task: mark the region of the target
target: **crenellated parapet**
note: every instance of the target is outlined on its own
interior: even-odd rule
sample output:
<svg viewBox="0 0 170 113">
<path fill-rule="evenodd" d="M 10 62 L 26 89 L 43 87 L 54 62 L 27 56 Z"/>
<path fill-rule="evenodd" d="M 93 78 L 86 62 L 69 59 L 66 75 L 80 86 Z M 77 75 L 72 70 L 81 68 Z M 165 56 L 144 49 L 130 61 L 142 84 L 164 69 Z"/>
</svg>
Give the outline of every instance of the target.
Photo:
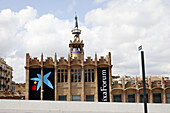
<svg viewBox="0 0 170 113">
<path fill-rule="evenodd" d="M 128 79 L 123 76 L 123 77 L 118 80 L 114 81 L 113 79 L 113 85 L 114 87 L 112 88 L 120 88 L 120 86 L 125 86 L 125 89 L 128 88 L 132 87 L 138 89 L 139 87 L 139 89 L 143 88 L 143 82 L 141 78 L 139 77 L 135 78 L 131 78 L 129 79 L 128 77 Z M 146 88 L 150 89 L 157 88 L 165 88 L 169 87 L 170 89 L 170 79 L 164 80 L 164 78 L 162 77 L 147 77 L 146 80 Z M 166 87 L 161 87 L 164 85 Z"/>
<path fill-rule="evenodd" d="M 81 60 L 79 60 L 76 56 L 75 58 L 71 60 L 70 64 L 72 65 L 70 66 L 77 65 L 81 65 Z"/>
<path fill-rule="evenodd" d="M 122 85 L 117 82 L 119 81 L 115 81 L 112 85 L 112 89 L 117 88 L 122 88 Z"/>
<path fill-rule="evenodd" d="M 84 61 L 84 65 L 95 65 L 95 61 L 92 61 L 94 60 L 90 57 L 86 57 L 88 58 Z"/>
<path fill-rule="evenodd" d="M 101 57 L 97 63 L 98 66 L 103 65 L 109 65 L 108 62 L 108 60 L 105 60 L 107 59 L 103 57 L 105 56 L 101 56 Z"/>
<path fill-rule="evenodd" d="M 36 68 L 37 67 L 41 67 L 41 65 L 44 67 L 54 67 L 55 65 L 55 59 L 56 61 L 56 66 L 61 66 L 63 65 L 68 66 L 69 63 L 71 66 L 78 65 L 83 66 L 81 65 L 88 66 L 96 66 L 94 65 L 101 66 L 108 67 L 109 65 L 108 59 L 103 57 L 102 55 L 101 57 L 97 62 L 97 55 L 95 60 L 94 61 L 91 57 L 87 57 L 85 61 L 83 61 L 81 60 L 76 57 L 73 59 L 70 58 L 70 61 L 68 58 L 68 60 L 63 57 L 61 57 L 61 58 L 57 60 L 57 57 L 55 56 L 56 58 L 53 59 L 52 57 L 47 57 L 45 60 L 42 56 L 42 60 L 41 58 L 42 61 L 36 57 L 31 58 L 29 54 L 27 52 L 26 59 L 26 64 L 25 68 L 30 67 Z M 43 54 L 42 55 L 43 57 Z"/>
<path fill-rule="evenodd" d="M 170 80 L 166 80 L 165 83 L 165 87 L 169 87 L 170 89 Z"/>
<path fill-rule="evenodd" d="M 32 67 L 37 66 L 41 66 L 41 62 L 39 61 L 37 57 L 32 58 L 34 59 L 30 58 L 29 61 L 29 66 Z"/>
<path fill-rule="evenodd" d="M 139 82 L 137 86 L 139 87 L 139 89 L 143 88 L 143 82 L 141 82 L 143 81 Z M 146 88 L 149 88 L 149 86 L 147 82 L 146 84 Z"/>
<path fill-rule="evenodd" d="M 130 77 L 124 76 L 118 79 L 113 80 L 112 89 L 112 94 L 115 95 L 122 95 L 122 102 L 127 102 L 127 100 L 126 96 L 134 94 L 135 96 L 135 102 L 141 102 L 141 97 L 143 94 L 143 83 L 142 78 L 135 76 L 137 77 Z M 158 77 L 152 76 L 154 77 L 149 76 L 145 78 L 146 82 L 146 92 L 149 104 L 154 102 L 154 95 L 161 95 L 162 103 L 166 103 L 166 94 L 169 94 L 170 92 L 170 79 L 168 78 L 162 77 Z"/>
<path fill-rule="evenodd" d="M 68 65 L 68 61 L 63 57 L 61 57 L 57 63 L 57 65 Z"/>
<path fill-rule="evenodd" d="M 133 85 L 131 80 L 130 80 L 126 83 L 125 88 L 134 88 L 135 87 L 134 83 Z"/>
<path fill-rule="evenodd" d="M 27 52 L 26 59 L 26 64 L 25 68 L 30 68 L 28 67 L 36 68 L 41 67 L 41 61 L 36 57 L 31 58 L 29 54 Z M 45 67 L 54 66 L 54 61 L 52 57 L 47 57 L 47 59 L 43 60 L 42 58 L 42 63 L 43 61 L 42 66 Z"/>
<path fill-rule="evenodd" d="M 152 83 L 152 88 L 161 88 L 162 87 L 161 82 L 162 81 L 155 81 L 153 82 Z"/>
<path fill-rule="evenodd" d="M 52 57 L 47 57 L 47 59 L 43 62 L 43 66 L 46 67 L 50 66 L 54 66 L 55 64 Z"/>
</svg>

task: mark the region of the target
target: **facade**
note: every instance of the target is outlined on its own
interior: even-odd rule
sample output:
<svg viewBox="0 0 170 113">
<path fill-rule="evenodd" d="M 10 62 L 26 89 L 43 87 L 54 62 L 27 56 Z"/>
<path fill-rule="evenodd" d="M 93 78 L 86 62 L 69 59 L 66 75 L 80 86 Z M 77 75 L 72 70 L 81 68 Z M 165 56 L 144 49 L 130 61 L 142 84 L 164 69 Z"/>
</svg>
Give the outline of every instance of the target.
<svg viewBox="0 0 170 113">
<path fill-rule="evenodd" d="M 15 92 L 15 83 L 16 82 L 12 81 L 13 76 L 12 74 L 13 68 L 7 64 L 6 63 L 4 59 L 0 58 L 0 99 L 23 99 L 25 98 L 25 94 L 20 94 Z"/>
<path fill-rule="evenodd" d="M 3 60 L 5 59 L 0 58 L 0 91 L 12 91 L 12 77 L 13 79 L 12 72 L 13 70 L 11 66 L 7 65 L 5 61 Z"/>
<path fill-rule="evenodd" d="M 133 77 L 123 76 L 125 77 L 113 79 L 112 88 L 112 92 L 113 102 L 134 102 L 138 103 L 143 102 L 143 83 L 141 78 L 139 77 Z M 147 78 L 146 76 L 146 90 L 147 102 L 150 103 L 170 103 L 170 79 L 165 77 L 152 77 L 148 76 Z"/>
<path fill-rule="evenodd" d="M 97 58 L 97 53 L 95 53 L 95 57 L 94 60 L 90 57 L 84 60 L 84 45 L 83 40 L 80 40 L 80 37 L 81 31 L 78 27 L 77 17 L 75 17 L 76 22 L 75 27 L 72 31 L 72 33 L 74 37 L 72 41 L 71 39 L 69 45 L 70 51 L 68 55 L 68 60 L 63 57 L 59 59 L 57 59 L 57 55 L 55 53 L 54 59 L 50 57 L 46 57 L 48 58 L 46 59 L 43 58 L 43 54 L 41 54 L 41 61 L 36 58 L 31 58 L 28 52 L 26 55 L 26 67 L 25 65 L 26 73 L 26 92 L 25 99 L 30 100 L 58 100 L 65 101 L 63 100 L 70 101 L 99 101 L 99 102 L 103 101 L 107 102 L 112 101 L 111 88 L 111 67 L 112 69 L 111 60 L 111 53 L 107 53 L 109 54 L 105 57 L 100 57 L 98 61 Z"/>
<path fill-rule="evenodd" d="M 12 91 L 0 91 L 0 99 L 16 99 L 21 100 L 25 99 L 25 83 L 16 83 L 13 81 L 12 80 L 12 84 L 11 88 L 12 86 Z"/>
<path fill-rule="evenodd" d="M 15 83 L 15 91 L 14 95 L 20 97 L 20 99 L 25 99 L 25 83 Z"/>
<path fill-rule="evenodd" d="M 126 76 L 122 77 L 118 76 L 111 76 L 111 67 L 112 69 L 111 60 L 111 53 L 108 53 L 105 58 L 103 57 L 97 58 L 97 54 L 96 52 L 94 60 L 90 57 L 84 60 L 84 44 L 80 37 L 81 31 L 78 27 L 77 18 L 76 16 L 76 23 L 75 28 L 71 31 L 74 36 L 73 40 L 70 41 L 69 45 L 70 51 L 68 55 L 68 60 L 63 57 L 57 59 L 56 53 L 54 56 L 54 60 L 51 56 L 46 59 L 43 58 L 43 54 L 41 54 L 41 60 L 39 60 L 35 57 L 31 58 L 28 52 L 26 55 L 26 67 L 25 65 L 26 73 L 25 98 L 27 100 L 45 100 L 68 101 L 84 101 L 107 102 L 125 102 L 138 103 L 143 102 L 143 88 L 142 79 L 139 77 L 134 77 Z M 146 87 L 147 103 L 170 103 L 170 79 L 166 77 L 152 77 L 148 76 L 146 79 Z"/>
</svg>

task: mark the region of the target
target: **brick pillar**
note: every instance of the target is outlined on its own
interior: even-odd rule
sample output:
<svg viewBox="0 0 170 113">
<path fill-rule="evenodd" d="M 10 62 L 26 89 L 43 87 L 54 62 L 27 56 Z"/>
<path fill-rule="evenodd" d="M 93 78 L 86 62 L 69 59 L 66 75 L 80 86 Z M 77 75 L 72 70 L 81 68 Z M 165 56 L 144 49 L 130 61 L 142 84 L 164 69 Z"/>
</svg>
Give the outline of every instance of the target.
<svg viewBox="0 0 170 113">
<path fill-rule="evenodd" d="M 109 69 L 109 89 L 110 93 L 109 91 L 110 95 L 109 94 L 110 98 L 110 102 L 114 101 L 113 100 L 113 97 L 111 91 L 112 93 L 112 79 L 111 66 L 112 68 L 111 63 L 111 53 L 109 51 L 108 55 L 108 59 Z"/>
<path fill-rule="evenodd" d="M 55 101 L 58 100 L 58 96 L 57 87 L 57 81 L 58 83 L 57 79 L 58 75 L 57 77 L 57 56 L 55 52 L 55 84 L 54 82 L 55 88 Z"/>
<path fill-rule="evenodd" d="M 67 94 L 68 98 L 67 96 L 67 101 L 71 101 L 72 100 L 71 95 L 71 76 L 70 63 L 71 62 L 70 59 L 70 53 L 68 56 L 68 96 Z"/>
<path fill-rule="evenodd" d="M 25 96 L 25 100 L 29 100 L 29 61 L 30 57 L 28 52 L 26 55 L 26 68 L 25 66 L 26 72 L 26 84 L 25 88 L 26 92 Z"/>
<path fill-rule="evenodd" d="M 122 102 L 126 102 L 126 98 L 125 85 L 125 77 L 123 75 L 122 79 L 122 83 L 123 95 Z"/>
<path fill-rule="evenodd" d="M 123 75 L 122 80 L 122 87 L 124 91 L 125 88 L 125 77 Z"/>
<path fill-rule="evenodd" d="M 82 72 L 81 77 L 82 89 L 81 97 L 81 101 L 85 101 L 85 86 L 84 73 L 84 66 L 82 66 Z"/>
<path fill-rule="evenodd" d="M 151 77 L 149 75 L 148 80 L 149 87 L 150 91 L 152 87 L 151 85 L 152 85 L 151 81 Z"/>
<path fill-rule="evenodd" d="M 140 92 L 138 86 L 138 77 L 136 75 L 135 82 L 137 94 L 136 97 L 136 102 L 139 103 L 140 101 Z"/>
<path fill-rule="evenodd" d="M 149 91 L 150 95 L 150 103 L 153 103 L 153 94 L 152 90 Z"/>
<path fill-rule="evenodd" d="M 40 91 L 41 95 L 41 100 L 43 100 L 43 54 L 41 54 L 41 93 Z"/>
<path fill-rule="evenodd" d="M 165 85 L 165 81 L 163 76 L 162 75 L 161 80 L 162 90 L 163 88 L 162 93 L 162 103 L 166 103 L 166 98 Z"/>
<path fill-rule="evenodd" d="M 127 91 L 123 90 L 123 97 L 122 102 L 126 102 L 126 92 Z"/>
<path fill-rule="evenodd" d="M 26 91 L 25 100 L 29 100 L 29 67 L 26 67 L 26 84 L 25 89 Z"/>
<path fill-rule="evenodd" d="M 166 92 L 164 88 L 162 91 L 162 95 L 163 99 L 162 98 L 162 103 L 166 103 Z"/>
<path fill-rule="evenodd" d="M 95 53 L 95 69 L 94 69 L 95 83 L 96 89 L 94 97 L 94 101 L 97 102 L 98 102 L 98 81 L 97 68 L 97 53 Z"/>
<path fill-rule="evenodd" d="M 136 102 L 139 103 L 140 103 L 140 92 L 141 91 L 137 90 L 137 98 Z"/>
<path fill-rule="evenodd" d="M 111 64 L 109 67 L 109 89 L 110 93 L 109 91 L 110 95 L 110 102 L 113 102 L 113 97 L 111 91 L 112 93 L 112 82 L 111 69 Z"/>
<path fill-rule="evenodd" d="M 165 88 L 165 81 L 163 75 L 161 78 L 161 82 L 162 88 Z"/>
</svg>

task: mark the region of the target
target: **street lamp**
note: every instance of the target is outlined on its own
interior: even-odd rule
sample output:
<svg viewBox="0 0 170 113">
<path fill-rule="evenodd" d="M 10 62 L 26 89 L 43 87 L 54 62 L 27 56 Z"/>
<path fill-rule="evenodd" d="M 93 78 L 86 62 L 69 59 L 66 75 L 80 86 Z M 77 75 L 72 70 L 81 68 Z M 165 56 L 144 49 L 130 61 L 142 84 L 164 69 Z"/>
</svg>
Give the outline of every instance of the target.
<svg viewBox="0 0 170 113">
<path fill-rule="evenodd" d="M 144 51 L 142 49 L 142 45 L 138 47 L 138 49 L 141 53 L 141 60 L 142 70 L 143 84 L 143 95 L 144 99 L 143 97 L 144 103 L 144 113 L 147 113 L 147 104 L 146 91 L 145 77 L 145 71 L 144 58 Z"/>
</svg>

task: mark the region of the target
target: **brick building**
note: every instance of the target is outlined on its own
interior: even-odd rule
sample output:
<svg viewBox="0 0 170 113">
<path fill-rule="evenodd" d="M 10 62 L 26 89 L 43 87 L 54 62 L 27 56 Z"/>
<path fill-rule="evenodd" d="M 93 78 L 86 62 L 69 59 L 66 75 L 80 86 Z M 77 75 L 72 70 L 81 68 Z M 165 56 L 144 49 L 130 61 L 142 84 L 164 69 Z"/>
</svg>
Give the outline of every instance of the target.
<svg viewBox="0 0 170 113">
<path fill-rule="evenodd" d="M 12 74 L 13 68 L 7 64 L 5 60 L 2 58 L 0 58 L 0 99 L 23 99 L 25 98 L 25 94 L 23 93 L 21 94 L 17 92 L 15 92 L 15 86 L 16 86 L 14 81 L 12 81 L 13 76 Z M 24 86 L 22 90 L 21 88 L 22 91 L 20 92 L 23 92 L 25 88 Z"/>
<path fill-rule="evenodd" d="M 111 67 L 112 69 L 111 60 L 111 53 L 107 53 L 109 54 L 105 56 L 107 57 L 100 57 L 98 61 L 97 58 L 97 53 L 95 53 L 95 58 L 93 59 L 90 57 L 84 60 L 84 45 L 83 40 L 80 40 L 80 37 L 81 31 L 78 27 L 77 17 L 75 17 L 75 28 L 71 31 L 74 36 L 73 40 L 70 40 L 69 46 L 70 50 L 70 51 L 68 55 L 68 60 L 63 57 L 59 59 L 57 59 L 57 55 L 55 53 L 54 59 L 50 57 L 46 57 L 48 58 L 46 59 L 43 58 L 43 54 L 41 54 L 41 61 L 36 58 L 31 58 L 28 52 L 26 55 L 26 67 L 25 65 L 26 73 L 26 97 L 24 98 L 31 100 L 56 100 L 79 101 L 112 101 L 111 88 Z"/>
<path fill-rule="evenodd" d="M 12 77 L 13 79 L 12 72 L 13 71 L 12 67 L 7 64 L 6 63 L 4 59 L 2 58 L 0 58 L 0 91 L 12 91 Z"/>
<path fill-rule="evenodd" d="M 101 56 L 98 61 L 96 52 L 94 59 L 87 57 L 87 59 L 84 59 L 84 44 L 80 37 L 81 31 L 82 30 L 78 29 L 77 16 L 75 19 L 76 21 L 75 28 L 71 31 L 74 36 L 73 40 L 70 41 L 69 45 L 70 51 L 68 55 L 68 60 L 63 57 L 57 59 L 56 53 L 54 56 L 54 60 L 51 56 L 46 59 L 43 58 L 43 54 L 41 54 L 41 60 L 39 60 L 35 57 L 31 58 L 28 52 L 26 55 L 26 67 L 25 65 L 26 74 L 25 99 L 30 100 L 44 100 L 79 101 L 84 101 L 107 102 L 127 102 L 138 103 L 143 102 L 143 88 L 142 79 L 139 77 L 131 77 L 127 76 L 121 77 L 120 76 L 116 77 L 111 76 L 111 67 L 112 69 L 111 60 L 111 52 L 105 57 Z M 152 103 L 170 103 L 170 79 L 163 77 L 152 77 L 148 76 L 146 79 L 146 88 L 147 102 Z"/>
<path fill-rule="evenodd" d="M 143 102 L 143 83 L 141 78 L 139 77 L 130 77 L 124 76 L 117 79 L 113 80 L 112 88 L 113 102 L 134 102 L 138 103 Z M 149 76 L 147 77 L 146 78 L 146 90 L 147 102 L 150 103 L 170 103 L 170 79 L 167 77 L 153 77 Z"/>
</svg>

